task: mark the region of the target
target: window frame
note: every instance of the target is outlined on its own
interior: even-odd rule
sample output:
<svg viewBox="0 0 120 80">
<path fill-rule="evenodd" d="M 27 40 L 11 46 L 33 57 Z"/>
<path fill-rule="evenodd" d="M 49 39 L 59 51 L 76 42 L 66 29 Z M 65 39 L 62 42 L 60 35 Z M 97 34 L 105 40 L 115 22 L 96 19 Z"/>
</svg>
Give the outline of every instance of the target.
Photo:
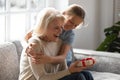
<svg viewBox="0 0 120 80">
<path fill-rule="evenodd" d="M 3 28 L 5 32 L 5 33 L 1 35 L 4 35 L 4 39 L 1 40 L 3 41 L 0 41 L 1 42 L 11 41 L 12 40 L 10 36 L 11 31 L 10 30 L 11 26 L 9 25 L 11 25 L 10 18 L 11 20 L 11 15 L 14 14 L 18 14 L 22 13 L 26 15 L 26 21 L 25 25 L 26 23 L 25 32 L 26 32 L 31 29 L 31 23 L 30 25 L 31 21 L 31 17 L 33 13 L 36 13 L 40 11 L 41 9 L 40 10 L 38 6 L 37 8 L 33 10 L 31 7 L 31 2 L 29 2 L 33 0 L 26 0 L 26 9 L 21 11 L 22 10 L 18 11 L 20 10 L 15 11 L 11 11 L 11 0 L 5 0 L 5 3 L 4 10 L 0 11 L 0 15 L 6 16 L 5 17 L 5 26 Z M 44 4 L 43 8 L 44 7 L 46 7 L 46 0 L 42 0 L 45 2 L 41 4 Z"/>
</svg>

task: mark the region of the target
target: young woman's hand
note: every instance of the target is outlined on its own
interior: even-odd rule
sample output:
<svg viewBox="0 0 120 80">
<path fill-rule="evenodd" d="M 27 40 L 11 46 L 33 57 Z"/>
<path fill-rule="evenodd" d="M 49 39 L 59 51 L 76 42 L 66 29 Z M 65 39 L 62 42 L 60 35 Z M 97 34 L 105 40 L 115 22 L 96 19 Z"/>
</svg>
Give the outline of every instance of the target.
<svg viewBox="0 0 120 80">
<path fill-rule="evenodd" d="M 38 46 L 36 43 L 32 43 L 27 46 L 29 47 L 27 47 L 25 52 L 26 52 L 29 57 L 35 58 L 39 58 L 39 55 L 43 55 L 44 53 L 41 51 L 39 51 L 39 52 L 34 49 Z"/>
<path fill-rule="evenodd" d="M 70 73 L 80 72 L 81 71 L 89 67 L 79 67 L 77 66 L 79 62 L 80 61 L 76 61 L 72 63 L 68 69 L 69 69 Z"/>
</svg>

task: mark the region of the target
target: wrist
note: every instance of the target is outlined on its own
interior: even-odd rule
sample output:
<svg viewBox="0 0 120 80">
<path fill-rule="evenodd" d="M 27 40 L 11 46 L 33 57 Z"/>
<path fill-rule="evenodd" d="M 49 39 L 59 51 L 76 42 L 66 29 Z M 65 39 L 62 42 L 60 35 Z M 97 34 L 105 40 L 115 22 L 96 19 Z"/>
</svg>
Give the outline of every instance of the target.
<svg viewBox="0 0 120 80">
<path fill-rule="evenodd" d="M 69 73 L 73 73 L 72 69 L 68 68 Z"/>
<path fill-rule="evenodd" d="M 51 64 L 57 64 L 59 63 L 55 61 L 57 61 L 55 57 L 51 56 L 50 59 L 49 59 Z"/>
<path fill-rule="evenodd" d="M 51 63 L 55 62 L 54 61 L 52 57 L 49 57 L 49 62 Z"/>
</svg>

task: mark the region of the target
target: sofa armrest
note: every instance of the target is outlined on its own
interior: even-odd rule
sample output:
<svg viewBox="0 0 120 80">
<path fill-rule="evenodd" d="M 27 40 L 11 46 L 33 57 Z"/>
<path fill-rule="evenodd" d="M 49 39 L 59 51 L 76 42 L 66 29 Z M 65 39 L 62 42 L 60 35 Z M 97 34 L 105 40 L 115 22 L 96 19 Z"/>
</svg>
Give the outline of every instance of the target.
<svg viewBox="0 0 120 80">
<path fill-rule="evenodd" d="M 91 57 L 95 58 L 96 62 L 94 66 L 89 69 L 91 70 L 101 72 L 110 72 L 120 74 L 120 54 L 118 53 L 105 52 L 97 51 L 89 50 L 77 49 L 73 49 L 74 55 L 76 59 L 81 59 L 87 57 Z"/>
<path fill-rule="evenodd" d="M 19 63 L 20 61 L 20 59 L 23 48 L 21 41 L 17 40 L 11 42 L 16 46 L 16 47 L 18 58 Z"/>
<path fill-rule="evenodd" d="M 18 58 L 16 47 L 13 43 L 9 42 L 5 42 L 5 43 L 0 44 L 0 80 L 18 80 L 19 71 L 19 67 Z"/>
</svg>

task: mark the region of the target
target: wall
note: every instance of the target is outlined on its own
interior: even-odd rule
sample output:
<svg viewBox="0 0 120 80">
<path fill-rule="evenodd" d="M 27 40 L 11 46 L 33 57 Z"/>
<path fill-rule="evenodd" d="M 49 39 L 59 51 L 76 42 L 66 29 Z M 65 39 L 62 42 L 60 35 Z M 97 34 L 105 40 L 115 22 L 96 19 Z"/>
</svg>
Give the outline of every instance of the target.
<svg viewBox="0 0 120 80">
<path fill-rule="evenodd" d="M 73 47 L 77 48 L 86 49 L 96 49 L 100 43 L 104 40 L 105 36 L 104 35 L 104 29 L 112 25 L 113 23 L 113 0 L 69 0 L 69 5 L 72 4 L 79 4 L 83 6 L 86 11 L 88 16 L 89 26 L 81 29 L 79 30 L 75 30 L 76 38 L 75 36 L 75 41 L 73 45 Z"/>
<path fill-rule="evenodd" d="M 115 18 L 114 16 L 114 22 L 116 22 L 120 21 L 120 0 L 115 0 L 115 8 L 114 12 L 115 16 L 114 14 Z"/>
<path fill-rule="evenodd" d="M 68 2 L 68 0 L 64 0 L 64 2 L 61 0 L 46 0 L 46 7 L 53 7 L 59 10 L 64 10 L 64 8 L 68 7 L 69 0 Z"/>
</svg>

